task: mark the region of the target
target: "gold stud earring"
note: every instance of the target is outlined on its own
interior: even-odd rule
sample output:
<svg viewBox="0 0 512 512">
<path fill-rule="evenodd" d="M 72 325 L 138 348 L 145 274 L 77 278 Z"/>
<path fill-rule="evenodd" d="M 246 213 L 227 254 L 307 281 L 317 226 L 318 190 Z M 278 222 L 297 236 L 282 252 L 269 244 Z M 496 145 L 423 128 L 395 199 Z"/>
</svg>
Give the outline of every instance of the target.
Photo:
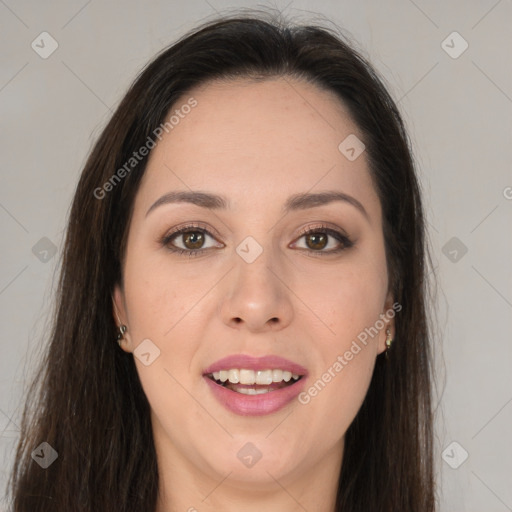
<svg viewBox="0 0 512 512">
<path fill-rule="evenodd" d="M 388 352 L 390 348 L 391 344 L 393 340 L 391 336 L 391 332 L 389 328 L 387 328 L 386 331 L 386 342 L 385 340 L 386 346 L 386 360 L 388 357 Z"/>
<path fill-rule="evenodd" d="M 393 340 L 391 337 L 391 332 L 389 328 L 386 329 L 387 340 L 386 338 L 386 343 L 387 349 L 389 349 Z"/>
</svg>

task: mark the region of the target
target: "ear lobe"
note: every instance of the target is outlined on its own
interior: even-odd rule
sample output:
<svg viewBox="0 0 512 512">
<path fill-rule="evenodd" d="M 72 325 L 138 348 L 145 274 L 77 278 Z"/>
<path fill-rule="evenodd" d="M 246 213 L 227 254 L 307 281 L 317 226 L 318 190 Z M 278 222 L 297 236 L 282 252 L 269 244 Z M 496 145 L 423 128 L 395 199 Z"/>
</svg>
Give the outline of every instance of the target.
<svg viewBox="0 0 512 512">
<path fill-rule="evenodd" d="M 124 296 L 120 286 L 117 283 L 112 294 L 112 307 L 114 322 L 117 327 L 116 332 L 116 336 L 120 334 L 120 327 L 124 326 L 122 334 L 122 338 L 118 340 L 120 348 L 126 352 L 131 352 L 131 341 L 128 332 L 127 317 L 124 302 Z"/>
<path fill-rule="evenodd" d="M 394 319 L 396 312 L 401 310 L 401 306 L 399 309 L 395 309 L 396 304 L 393 296 L 391 292 L 389 292 L 384 305 L 384 311 L 381 317 L 385 325 L 379 334 L 378 349 L 378 354 L 380 354 L 388 349 L 386 342 L 388 340 L 393 340 L 395 335 L 395 324 Z M 389 335 L 387 334 L 389 329 Z"/>
<path fill-rule="evenodd" d="M 379 346 L 378 355 L 388 350 L 387 342 L 388 340 L 392 341 L 394 337 L 394 326 L 391 320 L 383 329 L 379 337 Z M 389 336 L 388 334 L 389 331 Z"/>
</svg>

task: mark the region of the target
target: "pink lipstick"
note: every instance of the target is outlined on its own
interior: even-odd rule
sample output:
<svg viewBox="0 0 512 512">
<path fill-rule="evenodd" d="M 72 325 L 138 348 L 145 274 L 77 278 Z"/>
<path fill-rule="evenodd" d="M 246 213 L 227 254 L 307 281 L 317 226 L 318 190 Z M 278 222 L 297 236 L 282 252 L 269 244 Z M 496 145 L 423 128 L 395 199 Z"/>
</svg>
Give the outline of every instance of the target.
<svg viewBox="0 0 512 512">
<path fill-rule="evenodd" d="M 294 400 L 304 387 L 308 371 L 302 366 L 290 360 L 274 355 L 259 357 L 255 357 L 243 354 L 229 356 L 217 361 L 204 370 L 203 377 L 210 388 L 214 397 L 228 410 L 239 415 L 261 415 L 270 414 L 281 409 Z"/>
</svg>

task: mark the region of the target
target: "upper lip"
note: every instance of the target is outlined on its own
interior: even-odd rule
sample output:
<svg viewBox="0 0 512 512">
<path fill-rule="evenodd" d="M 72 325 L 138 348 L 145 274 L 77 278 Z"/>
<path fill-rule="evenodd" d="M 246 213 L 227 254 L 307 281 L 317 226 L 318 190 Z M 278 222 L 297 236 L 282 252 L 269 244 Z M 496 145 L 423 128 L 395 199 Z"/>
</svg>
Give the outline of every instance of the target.
<svg viewBox="0 0 512 512">
<path fill-rule="evenodd" d="M 261 357 L 257 357 L 244 354 L 235 354 L 223 358 L 213 363 L 204 370 L 204 375 L 206 375 L 223 370 L 236 369 L 251 369 L 255 371 L 260 370 L 279 369 L 303 376 L 307 375 L 307 370 L 299 364 L 282 357 L 275 355 L 269 355 Z"/>
</svg>

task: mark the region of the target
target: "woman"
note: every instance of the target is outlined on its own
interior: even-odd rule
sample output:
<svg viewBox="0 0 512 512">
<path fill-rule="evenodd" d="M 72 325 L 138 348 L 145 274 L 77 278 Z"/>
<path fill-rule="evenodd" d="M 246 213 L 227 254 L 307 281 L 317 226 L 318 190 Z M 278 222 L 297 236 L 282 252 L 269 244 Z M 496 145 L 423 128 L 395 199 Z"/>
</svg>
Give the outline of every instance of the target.
<svg viewBox="0 0 512 512">
<path fill-rule="evenodd" d="M 431 365 L 430 329 L 426 317 L 426 265 L 428 256 L 421 196 L 407 137 L 398 109 L 372 67 L 337 34 L 322 27 L 289 25 L 264 16 L 233 17 L 204 24 L 161 53 L 139 75 L 98 140 L 84 168 L 74 197 L 64 250 L 55 322 L 49 347 L 26 406 L 11 486 L 14 511 L 157 511 L 305 510 L 319 512 L 403 511 L 430 512 L 435 508 L 432 457 Z"/>
</svg>

